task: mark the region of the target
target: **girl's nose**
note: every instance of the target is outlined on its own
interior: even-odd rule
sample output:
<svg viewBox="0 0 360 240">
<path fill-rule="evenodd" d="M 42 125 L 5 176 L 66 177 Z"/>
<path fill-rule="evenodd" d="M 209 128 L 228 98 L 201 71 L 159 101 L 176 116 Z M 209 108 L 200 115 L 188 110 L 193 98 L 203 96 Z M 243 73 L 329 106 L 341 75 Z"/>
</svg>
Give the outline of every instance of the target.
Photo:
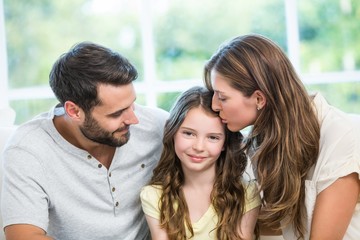
<svg viewBox="0 0 360 240">
<path fill-rule="evenodd" d="M 193 146 L 192 146 L 194 150 L 198 151 L 202 151 L 204 148 L 204 141 L 202 139 L 196 138 L 198 139 L 195 139 Z"/>
</svg>

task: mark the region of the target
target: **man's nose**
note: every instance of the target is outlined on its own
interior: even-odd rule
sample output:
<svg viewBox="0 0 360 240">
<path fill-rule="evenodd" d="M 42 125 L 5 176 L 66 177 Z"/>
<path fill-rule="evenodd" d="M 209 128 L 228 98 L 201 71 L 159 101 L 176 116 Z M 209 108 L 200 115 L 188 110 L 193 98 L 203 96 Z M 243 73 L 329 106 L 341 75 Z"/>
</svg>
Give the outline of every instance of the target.
<svg viewBox="0 0 360 240">
<path fill-rule="evenodd" d="M 134 111 L 134 108 L 130 107 L 131 108 L 126 109 L 124 113 L 123 112 L 125 120 L 124 122 L 128 125 L 134 124 L 138 124 L 139 122 L 139 121 Z"/>
</svg>

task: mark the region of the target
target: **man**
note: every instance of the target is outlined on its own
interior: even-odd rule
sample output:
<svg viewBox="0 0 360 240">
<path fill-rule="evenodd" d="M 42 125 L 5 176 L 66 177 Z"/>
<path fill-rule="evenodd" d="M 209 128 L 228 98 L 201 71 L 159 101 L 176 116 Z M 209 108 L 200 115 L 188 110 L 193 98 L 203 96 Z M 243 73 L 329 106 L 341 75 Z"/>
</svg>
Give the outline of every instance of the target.
<svg viewBox="0 0 360 240">
<path fill-rule="evenodd" d="M 29 240 L 54 239 L 65 240 L 98 239 L 127 239 L 136 240 L 149 238 L 149 231 L 141 208 L 139 196 L 140 190 L 149 180 L 160 156 L 162 148 L 163 127 L 168 115 L 164 110 L 135 105 L 136 95 L 133 82 L 137 77 L 137 71 L 129 61 L 119 54 L 99 45 L 87 42 L 83 42 L 75 46 L 55 62 L 50 74 L 50 86 L 60 103 L 48 113 L 44 113 L 19 127 L 5 149 L 3 157 L 4 165 L 4 178 L 1 204 L 5 232 L 7 240 Z"/>
</svg>

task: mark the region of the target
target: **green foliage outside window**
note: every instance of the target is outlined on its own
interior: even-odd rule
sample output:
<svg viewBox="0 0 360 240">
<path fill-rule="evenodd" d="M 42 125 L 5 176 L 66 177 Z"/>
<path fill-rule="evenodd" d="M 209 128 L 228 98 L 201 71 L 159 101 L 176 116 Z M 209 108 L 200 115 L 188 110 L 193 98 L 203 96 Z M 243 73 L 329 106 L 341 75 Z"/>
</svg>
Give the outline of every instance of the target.
<svg viewBox="0 0 360 240">
<path fill-rule="evenodd" d="M 9 87 L 12 89 L 43 85 L 48 85 L 48 75 L 54 61 L 78 41 L 90 41 L 99 43 L 118 51 L 129 59 L 139 69 L 139 82 L 144 80 L 143 51 L 141 36 L 141 19 L 143 15 L 139 7 L 141 0 L 74 0 L 70 1 L 34 0 L 20 1 L 4 0 L 6 33 L 9 68 Z M 250 33 L 259 33 L 271 38 L 287 51 L 286 27 L 284 0 L 257 0 L 247 1 L 229 0 L 219 1 L 197 0 L 153 0 L 154 7 L 151 7 L 154 42 L 156 79 L 160 81 L 171 81 L 183 79 L 201 79 L 204 64 L 223 42 L 235 36 Z M 354 0 L 297 0 L 300 41 L 300 74 L 342 71 L 360 71 L 360 24 L 360 1 Z M 307 84 L 308 91 L 321 91 L 331 103 L 345 111 L 360 113 L 360 79 L 356 82 L 344 83 Z M 17 111 L 17 125 L 46 110 L 56 103 L 56 99 L 10 101 L 10 105 Z M 157 100 L 160 107 L 169 110 L 179 92 L 158 93 Z M 145 97 L 139 94 L 137 102 L 144 103 Z"/>
</svg>

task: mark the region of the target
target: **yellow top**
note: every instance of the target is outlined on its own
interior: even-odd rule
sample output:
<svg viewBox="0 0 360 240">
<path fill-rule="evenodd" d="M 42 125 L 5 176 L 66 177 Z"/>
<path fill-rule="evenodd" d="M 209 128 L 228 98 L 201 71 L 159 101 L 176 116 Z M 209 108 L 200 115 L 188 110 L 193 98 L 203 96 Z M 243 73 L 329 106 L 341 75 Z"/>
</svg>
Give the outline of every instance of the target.
<svg viewBox="0 0 360 240">
<path fill-rule="evenodd" d="M 191 222 L 194 233 L 193 240 L 216 239 L 215 232 L 213 230 L 218 222 L 218 218 L 214 209 L 211 204 L 208 209 L 202 217 L 196 222 Z M 147 186 L 143 187 L 140 195 L 142 204 L 142 207 L 145 214 L 156 219 L 160 219 L 160 214 L 158 206 L 159 199 L 162 191 L 160 186 Z M 254 208 L 259 206 L 261 203 L 260 196 L 256 196 L 256 183 L 254 182 L 244 183 L 246 194 L 246 198 L 245 212 L 249 211 Z M 191 236 L 189 232 L 187 232 L 187 236 Z"/>
</svg>

